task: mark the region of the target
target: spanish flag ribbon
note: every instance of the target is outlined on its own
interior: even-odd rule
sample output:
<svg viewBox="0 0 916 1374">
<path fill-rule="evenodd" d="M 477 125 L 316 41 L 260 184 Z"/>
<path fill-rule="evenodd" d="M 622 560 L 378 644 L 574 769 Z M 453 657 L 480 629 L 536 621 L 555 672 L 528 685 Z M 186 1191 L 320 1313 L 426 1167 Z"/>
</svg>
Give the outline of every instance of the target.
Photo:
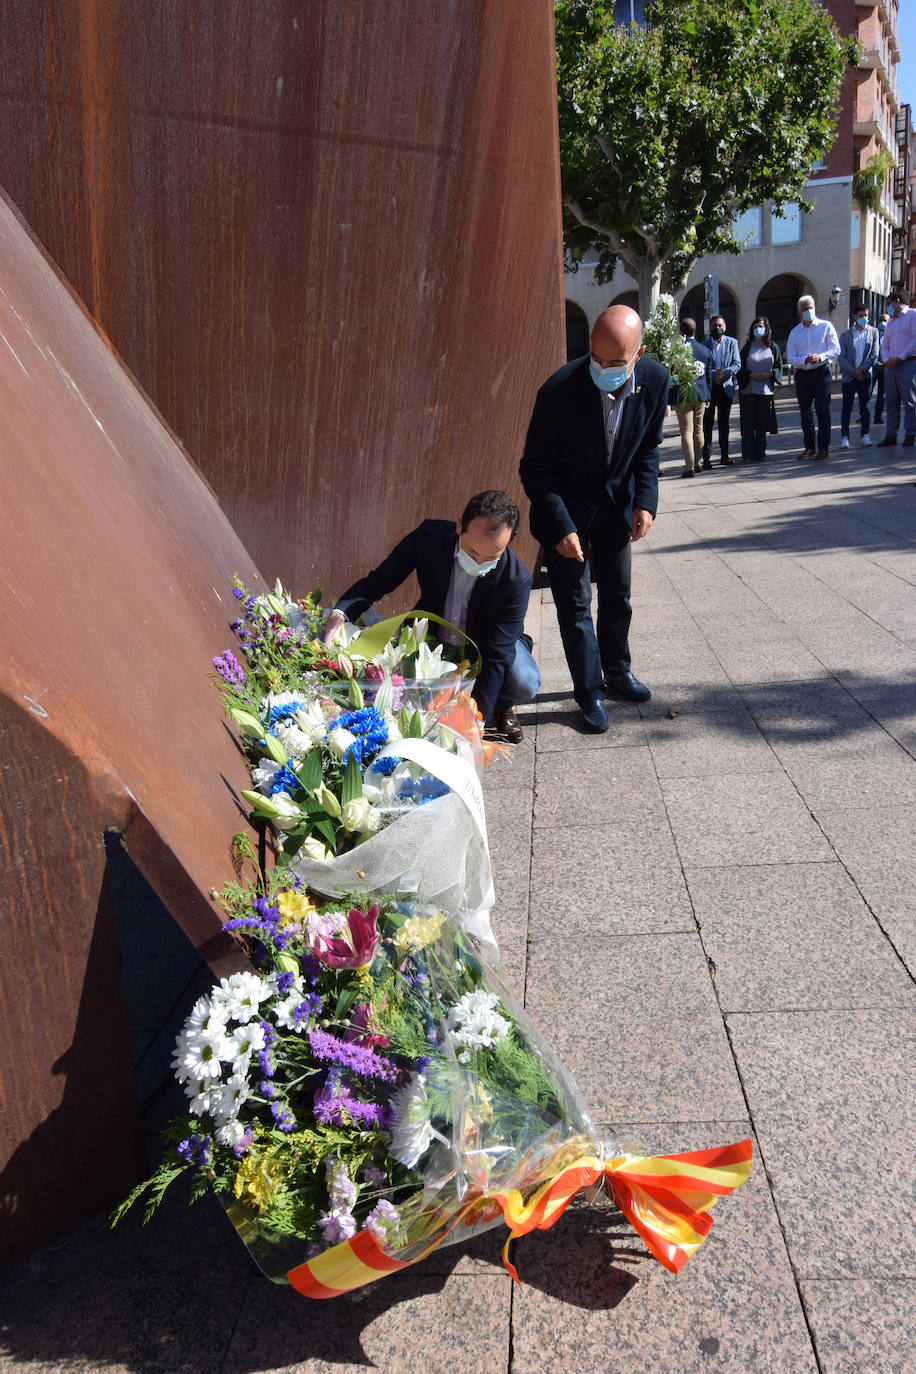
<svg viewBox="0 0 916 1374">
<path fill-rule="evenodd" d="M 519 1277 L 507 1254 L 509 1243 L 518 1236 L 554 1225 L 578 1192 L 603 1178 L 622 1212 L 642 1237 L 652 1255 L 669 1271 L 677 1273 L 704 1241 L 713 1222 L 709 1211 L 719 1197 L 730 1193 L 749 1177 L 752 1149 L 749 1139 L 728 1146 L 665 1156 L 622 1155 L 605 1162 L 594 1155 L 584 1155 L 545 1183 L 525 1203 L 518 1189 L 490 1195 L 501 1206 L 510 1234 L 503 1252 L 504 1265 L 517 1283 Z M 371 1233 L 365 1230 L 288 1272 L 289 1284 L 308 1297 L 325 1298 L 337 1296 L 418 1261 L 433 1251 L 466 1213 L 481 1203 L 478 1195 L 446 1226 L 438 1229 L 422 1253 L 405 1262 L 386 1254 Z"/>
</svg>

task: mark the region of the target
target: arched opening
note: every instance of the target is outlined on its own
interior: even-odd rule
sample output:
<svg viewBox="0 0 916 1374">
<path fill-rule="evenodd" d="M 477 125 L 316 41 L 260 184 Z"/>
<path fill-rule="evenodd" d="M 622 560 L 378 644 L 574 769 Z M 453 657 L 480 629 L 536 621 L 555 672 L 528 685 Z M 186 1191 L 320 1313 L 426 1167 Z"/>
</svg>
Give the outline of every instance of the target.
<svg viewBox="0 0 916 1374">
<path fill-rule="evenodd" d="M 765 283 L 758 294 L 755 309 L 756 313 L 769 319 L 773 338 L 785 357 L 788 335 L 792 328 L 798 323 L 797 302 L 800 296 L 811 291 L 810 285 L 800 276 L 791 273 L 774 276 Z"/>
<path fill-rule="evenodd" d="M 622 305 L 630 308 L 639 313 L 639 295 L 637 290 L 631 290 L 618 294 L 607 304 L 612 305 Z"/>
<path fill-rule="evenodd" d="M 679 318 L 691 317 L 697 323 L 697 338 L 705 338 L 704 313 L 705 289 L 702 282 L 692 287 L 685 295 L 679 308 Z M 738 336 L 738 314 L 736 298 L 730 289 L 720 283 L 719 290 L 719 312 L 725 320 L 726 333 L 734 338 Z"/>
<path fill-rule="evenodd" d="M 587 318 L 584 310 L 576 303 L 567 299 L 565 303 L 566 319 L 566 338 L 567 360 L 582 356 L 590 351 L 589 330 Z"/>
</svg>

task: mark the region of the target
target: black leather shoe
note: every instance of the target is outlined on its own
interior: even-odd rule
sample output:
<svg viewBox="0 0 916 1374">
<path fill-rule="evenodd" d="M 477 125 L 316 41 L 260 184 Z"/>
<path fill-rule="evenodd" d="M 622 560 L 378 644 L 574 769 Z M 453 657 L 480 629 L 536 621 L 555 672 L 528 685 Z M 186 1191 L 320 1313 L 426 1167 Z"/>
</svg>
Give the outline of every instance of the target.
<svg viewBox="0 0 916 1374">
<path fill-rule="evenodd" d="M 897 442 L 896 436 L 886 436 L 875 446 L 879 447 L 896 446 Z"/>
<path fill-rule="evenodd" d="M 902 447 L 912 447 L 916 441 L 916 436 L 910 435 L 905 435 L 902 441 Z"/>
<path fill-rule="evenodd" d="M 510 744 L 519 744 L 523 738 L 522 728 L 516 716 L 513 707 L 503 711 L 497 711 L 495 717 L 495 727 L 498 732 L 506 737 Z"/>
<path fill-rule="evenodd" d="M 593 733 L 603 733 L 608 730 L 609 724 L 606 712 L 601 701 L 596 700 L 581 708 L 581 717 L 583 726 L 586 731 Z"/>
<path fill-rule="evenodd" d="M 623 672 L 605 674 L 605 689 L 607 695 L 618 697 L 634 702 L 640 703 L 649 702 L 652 693 L 628 670 Z"/>
</svg>

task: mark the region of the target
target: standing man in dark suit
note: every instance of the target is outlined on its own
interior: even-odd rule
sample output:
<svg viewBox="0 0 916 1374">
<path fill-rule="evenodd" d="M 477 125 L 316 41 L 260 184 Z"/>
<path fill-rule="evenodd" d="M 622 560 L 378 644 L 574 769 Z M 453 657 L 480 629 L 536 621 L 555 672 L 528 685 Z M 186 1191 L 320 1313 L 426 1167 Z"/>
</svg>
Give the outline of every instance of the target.
<svg viewBox="0 0 916 1374">
<path fill-rule="evenodd" d="M 531 504 L 531 530 L 544 549 L 564 649 L 584 727 L 595 733 L 609 729 L 603 701 L 606 695 L 644 703 L 652 693 L 632 674 L 628 638 L 630 621 L 631 543 L 647 535 L 657 509 L 659 448 L 669 382 L 667 368 L 644 356 L 641 317 L 626 306 L 611 306 L 600 315 L 591 333 L 591 354 L 572 361 L 551 376 L 538 393 L 519 470 Z M 597 637 L 591 614 L 591 570 L 597 581 Z"/>
<path fill-rule="evenodd" d="M 721 465 L 734 465 L 734 460 L 729 457 L 729 421 L 736 385 L 736 379 L 740 366 L 740 352 L 737 340 L 727 335 L 724 317 L 716 316 L 710 321 L 710 337 L 703 342 L 712 355 L 710 397 L 710 403 L 705 412 L 703 423 L 704 433 L 703 466 L 709 467 L 714 418 L 718 415 L 718 431 Z"/>
<path fill-rule="evenodd" d="M 519 527 L 519 509 L 504 491 L 488 490 L 471 497 L 458 523 L 428 519 L 406 536 L 377 568 L 352 585 L 337 601 L 324 629 L 325 642 L 330 642 L 344 619 L 355 620 L 374 603 L 416 573 L 421 591 L 417 609 L 441 616 L 470 637 L 479 648 L 483 664 L 472 693 L 485 723 L 516 745 L 524 737 L 513 706 L 532 700 L 540 686 L 540 675 L 530 651 L 531 641 L 522 638 L 532 576 L 509 546 Z M 457 645 L 464 642 L 441 626 L 436 628 L 442 641 Z"/>
</svg>

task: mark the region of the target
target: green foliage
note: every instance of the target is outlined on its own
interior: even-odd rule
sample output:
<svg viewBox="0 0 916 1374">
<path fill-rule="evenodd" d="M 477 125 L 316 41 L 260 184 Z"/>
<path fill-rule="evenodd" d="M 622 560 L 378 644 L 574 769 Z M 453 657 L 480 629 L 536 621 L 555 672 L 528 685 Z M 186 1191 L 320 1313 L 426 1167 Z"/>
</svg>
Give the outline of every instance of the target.
<svg viewBox="0 0 916 1374">
<path fill-rule="evenodd" d="M 812 165 L 830 145 L 835 131 L 837 95 L 846 65 L 858 59 L 857 41 L 841 37 L 818 0 L 735 0 L 727 6 L 710 6 L 706 0 L 653 0 L 648 28 L 615 26 L 613 0 L 558 0 L 556 7 L 560 133 L 566 242 L 573 260 L 592 247 L 600 250 L 597 280 L 609 281 L 619 258 L 640 284 L 642 314 L 648 313 L 658 289 L 679 288 L 695 260 L 708 253 L 741 251 L 731 229 L 734 214 L 771 199 L 777 209 L 794 200 L 806 206 L 801 194 Z"/>
<path fill-rule="evenodd" d="M 875 213 L 880 209 L 881 197 L 888 174 L 895 165 L 894 159 L 886 152 L 882 150 L 872 155 L 864 167 L 853 175 L 852 189 L 854 197 L 865 207 Z"/>
<path fill-rule="evenodd" d="M 648 355 L 663 363 L 668 368 L 672 381 L 678 386 L 680 402 L 686 403 L 696 400 L 698 395 L 695 383 L 695 361 L 692 349 L 680 333 L 673 309 L 674 304 L 670 297 L 661 297 L 657 303 L 645 326 L 643 340 Z"/>
</svg>

